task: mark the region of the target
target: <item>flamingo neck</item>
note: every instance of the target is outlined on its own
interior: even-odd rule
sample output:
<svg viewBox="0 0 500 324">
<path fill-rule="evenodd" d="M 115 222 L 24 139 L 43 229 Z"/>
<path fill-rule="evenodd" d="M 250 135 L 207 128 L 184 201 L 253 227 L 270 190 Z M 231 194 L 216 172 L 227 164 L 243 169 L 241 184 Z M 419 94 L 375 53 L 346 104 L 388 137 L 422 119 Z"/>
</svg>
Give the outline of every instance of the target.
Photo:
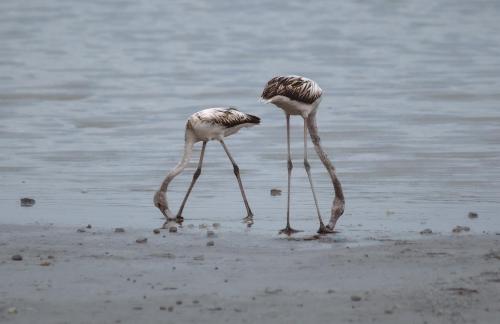
<svg viewBox="0 0 500 324">
<path fill-rule="evenodd" d="M 313 110 L 307 118 L 307 125 L 310 136 L 315 148 L 315 150 L 320 159 L 322 163 L 325 167 L 331 178 L 332 183 L 334 188 L 335 195 L 332 207 L 330 224 L 334 226 L 338 218 L 343 214 L 344 210 L 345 200 L 341 184 L 336 175 L 334 166 L 330 160 L 320 144 L 320 138 L 318 134 L 317 124 L 316 119 L 316 110 Z"/>
<path fill-rule="evenodd" d="M 169 183 L 178 175 L 185 169 L 190 159 L 195 141 L 193 134 L 191 134 L 191 131 L 187 130 L 186 132 L 184 149 L 183 156 L 181 160 L 168 174 L 162 183 L 159 191 L 166 193 Z"/>
</svg>

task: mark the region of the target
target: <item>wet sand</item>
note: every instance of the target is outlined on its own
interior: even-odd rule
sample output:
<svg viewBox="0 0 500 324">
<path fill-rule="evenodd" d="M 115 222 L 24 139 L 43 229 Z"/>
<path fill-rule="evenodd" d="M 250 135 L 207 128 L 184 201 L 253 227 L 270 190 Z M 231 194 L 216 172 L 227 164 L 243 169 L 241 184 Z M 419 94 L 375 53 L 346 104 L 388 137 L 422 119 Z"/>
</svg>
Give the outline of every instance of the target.
<svg viewBox="0 0 500 324">
<path fill-rule="evenodd" d="M 163 229 L 159 235 L 149 230 L 125 229 L 125 233 L 115 233 L 112 228 L 84 228 L 85 232 L 77 232 L 77 228 L 46 225 L 0 225 L 0 321 L 8 323 L 190 323 L 307 323 L 331 322 L 344 323 L 494 323 L 500 315 L 500 261 L 499 236 L 494 234 L 435 234 L 412 240 L 374 239 L 370 244 L 340 240 L 334 234 L 317 240 L 305 241 L 309 234 L 303 234 L 292 240 L 245 231 L 237 232 L 211 228 L 185 227 L 173 234 Z M 10 260 L 15 253 L 22 255 L 23 261 Z M 136 238 L 148 238 L 147 243 L 136 243 Z M 215 237 L 207 237 L 207 229 L 215 232 Z M 207 246 L 207 241 L 213 241 L 215 246 Z"/>
</svg>

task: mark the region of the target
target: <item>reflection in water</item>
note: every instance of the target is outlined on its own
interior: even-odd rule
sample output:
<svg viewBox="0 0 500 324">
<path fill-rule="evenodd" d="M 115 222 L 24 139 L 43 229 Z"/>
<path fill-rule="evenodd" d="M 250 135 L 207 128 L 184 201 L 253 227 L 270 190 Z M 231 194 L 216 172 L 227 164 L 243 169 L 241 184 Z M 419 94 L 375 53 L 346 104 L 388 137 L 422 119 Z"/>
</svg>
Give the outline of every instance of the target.
<svg viewBox="0 0 500 324">
<path fill-rule="evenodd" d="M 152 195 L 167 171 L 174 166 L 182 146 L 184 121 L 191 113 L 210 106 L 233 105 L 262 117 L 263 124 L 228 140 L 241 171 L 255 215 L 254 231 L 275 232 L 285 224 L 285 196 L 270 197 L 270 188 L 286 188 L 286 153 L 283 115 L 278 109 L 260 103 L 257 99 L 266 81 L 275 74 L 303 74 L 316 80 L 325 91 L 318 117 L 321 138 L 344 186 L 347 206 L 338 228 L 349 235 L 365 237 L 378 230 L 404 234 L 427 227 L 448 233 L 454 225 L 471 225 L 473 231 L 500 230 L 496 212 L 500 190 L 500 63 L 500 39 L 496 36 L 500 6 L 497 2 L 444 1 L 321 2 L 305 3 L 301 1 L 273 2 L 127 1 L 108 3 L 97 1 L 63 3 L 53 0 L 32 2 L 4 1 L 0 3 L 0 81 L 0 202 L 3 222 L 20 223 L 37 221 L 70 224 L 122 225 L 154 227 L 161 223 L 161 216 L 152 205 Z M 230 229 L 243 229 L 239 221 L 245 215 L 231 169 L 218 145 L 207 145 L 207 164 L 184 214 L 187 222 L 219 222 Z M 313 232 L 317 226 L 305 171 L 298 167 L 293 170 L 293 226 Z M 328 212 L 332 197 L 328 176 L 311 149 L 312 168 L 322 210 Z M 194 171 L 199 146 L 187 171 L 176 179 L 170 195 L 172 202 L 180 202 Z M 301 166 L 301 120 L 292 120 L 293 156 Z M 18 198 L 31 195 L 37 199 L 36 207 L 20 209 Z M 472 210 L 479 212 L 479 219 L 472 221 L 465 216 Z"/>
</svg>

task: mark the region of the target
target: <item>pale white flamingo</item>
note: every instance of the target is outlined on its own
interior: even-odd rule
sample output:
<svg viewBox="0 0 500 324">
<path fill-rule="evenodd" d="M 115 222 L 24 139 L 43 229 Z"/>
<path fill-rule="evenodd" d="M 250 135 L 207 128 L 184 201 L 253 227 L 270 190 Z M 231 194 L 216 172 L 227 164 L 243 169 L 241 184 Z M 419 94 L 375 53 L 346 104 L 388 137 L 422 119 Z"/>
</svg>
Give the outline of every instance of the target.
<svg viewBox="0 0 500 324">
<path fill-rule="evenodd" d="M 190 116 L 186 124 L 185 135 L 185 145 L 182 159 L 166 177 L 154 197 L 154 204 L 162 212 L 166 219 L 166 221 L 163 227 L 169 226 L 169 222 L 175 221 L 180 223 L 183 219 L 182 214 L 185 205 L 189 195 L 196 181 L 201 173 L 202 164 L 207 142 L 211 140 L 216 140 L 220 142 L 233 166 L 233 171 L 236 176 L 246 209 L 247 215 L 243 220 L 250 226 L 253 222 L 253 214 L 249 206 L 243 187 L 238 166 L 231 155 L 223 139 L 228 136 L 234 134 L 244 127 L 250 127 L 260 123 L 260 118 L 252 115 L 241 112 L 234 108 L 211 108 L 202 110 Z M 194 143 L 203 142 L 198 165 L 190 185 L 177 214 L 175 216 L 169 208 L 166 194 L 169 183 L 179 174 L 184 170 L 190 159 Z"/>
<path fill-rule="evenodd" d="M 290 145 L 290 115 L 300 115 L 304 120 L 304 166 L 307 173 L 316 207 L 320 225 L 318 233 L 333 233 L 337 221 L 344 212 L 345 201 L 342 189 L 341 184 L 336 175 L 334 166 L 321 146 L 317 128 L 316 117 L 317 109 L 322 98 L 322 90 L 317 83 L 312 80 L 299 76 L 292 75 L 288 76 L 278 76 L 269 80 L 262 93 L 261 97 L 267 103 L 271 103 L 282 109 L 285 113 L 286 117 L 287 137 L 288 167 L 287 222 L 286 227 L 279 232 L 289 235 L 298 231 L 290 227 L 290 187 L 291 173 L 293 166 L 291 158 Z M 310 170 L 310 165 L 307 158 L 307 137 L 308 129 L 315 148 L 315 150 L 330 176 L 334 188 L 335 196 L 332 204 L 331 217 L 329 223 L 325 226 L 322 220 L 320 210 L 315 192 Z"/>
</svg>

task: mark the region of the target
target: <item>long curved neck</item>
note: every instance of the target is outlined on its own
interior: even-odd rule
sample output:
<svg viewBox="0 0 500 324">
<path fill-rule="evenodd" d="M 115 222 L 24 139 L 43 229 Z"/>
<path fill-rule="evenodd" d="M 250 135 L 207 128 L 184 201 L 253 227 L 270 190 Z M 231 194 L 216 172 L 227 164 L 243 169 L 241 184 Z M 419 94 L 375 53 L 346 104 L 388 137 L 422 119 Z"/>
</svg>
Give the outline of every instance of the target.
<svg viewBox="0 0 500 324">
<path fill-rule="evenodd" d="M 164 198 L 165 206 L 166 204 L 167 213 L 171 213 L 169 209 L 166 195 L 168 186 L 173 179 L 183 171 L 186 167 L 190 159 L 195 141 L 194 135 L 192 134 L 190 130 L 186 130 L 185 143 L 184 151 L 183 156 L 181 160 L 167 175 L 161 185 L 159 191 L 165 195 Z"/>
<path fill-rule="evenodd" d="M 318 134 L 318 131 L 316 119 L 316 111 L 312 111 L 307 118 L 307 124 L 308 130 L 316 152 L 325 167 L 331 178 L 332 183 L 334 188 L 335 196 L 332 206 L 331 216 L 330 223 L 330 227 L 333 229 L 339 217 L 343 214 L 344 210 L 345 201 L 343 192 L 341 184 L 336 175 L 334 166 L 330 160 L 320 144 L 320 138 Z"/>
</svg>

